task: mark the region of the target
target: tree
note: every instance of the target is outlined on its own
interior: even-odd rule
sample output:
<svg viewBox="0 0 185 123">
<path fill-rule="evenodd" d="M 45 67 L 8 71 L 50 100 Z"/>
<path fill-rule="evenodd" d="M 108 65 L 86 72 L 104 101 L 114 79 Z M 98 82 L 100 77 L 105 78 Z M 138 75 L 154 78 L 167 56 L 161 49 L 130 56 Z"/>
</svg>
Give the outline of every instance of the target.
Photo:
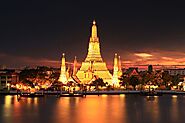
<svg viewBox="0 0 185 123">
<path fill-rule="evenodd" d="M 107 85 L 104 83 L 102 78 L 97 78 L 96 80 L 92 81 L 93 82 L 89 85 L 92 86 L 96 86 L 96 90 L 100 89 L 98 87 L 98 86 L 102 86 L 100 87 L 105 86 Z"/>
<path fill-rule="evenodd" d="M 140 83 L 138 77 L 133 75 L 133 76 L 130 77 L 130 86 L 131 84 L 134 88 L 134 91 L 137 84 L 138 85 Z"/>
<path fill-rule="evenodd" d="M 119 79 L 120 80 L 120 84 L 123 86 L 129 85 L 129 77 L 127 75 L 123 74 L 122 75 Z"/>
<path fill-rule="evenodd" d="M 26 80 L 28 78 L 35 78 L 37 76 L 38 72 L 36 69 L 29 69 L 25 68 L 25 69 L 21 71 L 19 77 L 20 75 L 20 80 Z"/>
<path fill-rule="evenodd" d="M 177 75 L 173 76 L 172 79 L 172 85 L 177 86 L 180 81 L 181 81 L 180 76 L 178 73 Z"/>
<path fill-rule="evenodd" d="M 170 75 L 167 71 L 163 72 L 162 75 L 163 83 L 166 87 L 168 84 L 172 79 Z"/>
<path fill-rule="evenodd" d="M 92 85 L 103 86 L 107 85 L 104 83 L 102 78 L 100 78 L 96 79 L 96 80 L 92 82 Z"/>
</svg>

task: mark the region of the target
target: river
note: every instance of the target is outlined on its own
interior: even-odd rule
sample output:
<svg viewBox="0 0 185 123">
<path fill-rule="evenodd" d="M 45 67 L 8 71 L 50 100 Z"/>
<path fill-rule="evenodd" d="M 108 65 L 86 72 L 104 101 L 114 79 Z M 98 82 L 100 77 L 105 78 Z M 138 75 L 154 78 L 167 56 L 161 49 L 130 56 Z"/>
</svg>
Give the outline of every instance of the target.
<svg viewBox="0 0 185 123">
<path fill-rule="evenodd" d="M 185 123 L 185 96 L 179 96 L 165 95 L 157 97 L 148 97 L 136 95 L 103 95 L 101 96 L 87 96 L 86 98 L 76 97 L 66 97 L 56 98 L 56 96 L 48 96 L 41 98 L 22 98 L 18 101 L 16 96 L 0 96 L 0 123 Z"/>
</svg>

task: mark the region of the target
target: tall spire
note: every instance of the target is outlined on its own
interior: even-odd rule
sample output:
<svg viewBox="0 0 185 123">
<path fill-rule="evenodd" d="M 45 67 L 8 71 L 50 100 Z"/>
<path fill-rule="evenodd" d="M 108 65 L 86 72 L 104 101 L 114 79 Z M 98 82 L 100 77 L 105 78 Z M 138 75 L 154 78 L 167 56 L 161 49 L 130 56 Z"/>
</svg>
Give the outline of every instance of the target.
<svg viewBox="0 0 185 123">
<path fill-rule="evenodd" d="M 66 70 L 65 59 L 65 55 L 63 52 L 62 57 L 61 70 L 60 76 L 58 80 L 58 81 L 63 83 L 64 84 L 68 83 L 67 82 Z"/>
<path fill-rule="evenodd" d="M 114 62 L 114 66 L 113 77 L 112 82 L 114 86 L 119 86 L 118 72 L 118 60 L 117 53 L 115 53 Z"/>
<path fill-rule="evenodd" d="M 94 19 L 93 23 L 91 35 L 92 38 L 97 38 L 97 30 L 96 21 Z"/>
<path fill-rule="evenodd" d="M 77 58 L 76 55 L 74 60 L 73 67 L 73 76 L 76 75 L 77 71 Z"/>
<path fill-rule="evenodd" d="M 103 61 L 101 57 L 100 48 L 99 37 L 98 39 L 97 32 L 97 28 L 96 23 L 94 20 L 93 23 L 92 27 L 90 40 L 89 44 L 88 53 L 87 57 L 85 61 L 87 62 L 92 61 L 97 61 L 101 62 Z"/>
<path fill-rule="evenodd" d="M 119 61 L 118 66 L 118 76 L 120 77 L 122 74 L 122 70 L 121 61 L 121 57 L 119 55 L 118 59 L 119 57 L 118 63 Z"/>
</svg>

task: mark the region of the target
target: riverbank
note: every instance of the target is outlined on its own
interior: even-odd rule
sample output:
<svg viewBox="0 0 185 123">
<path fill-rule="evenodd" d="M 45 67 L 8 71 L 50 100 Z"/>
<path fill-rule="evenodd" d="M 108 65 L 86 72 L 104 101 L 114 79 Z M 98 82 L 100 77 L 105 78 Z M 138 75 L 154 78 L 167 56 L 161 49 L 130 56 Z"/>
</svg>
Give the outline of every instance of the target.
<svg viewBox="0 0 185 123">
<path fill-rule="evenodd" d="M 147 91 L 133 90 L 125 90 L 120 91 L 116 90 L 118 91 L 85 91 L 87 92 L 83 91 L 75 91 L 72 93 L 77 94 L 93 95 L 113 95 L 128 94 L 140 94 L 141 92 L 145 92 Z M 181 91 L 165 90 L 156 90 L 155 92 L 162 94 L 180 95 L 185 95 L 185 91 Z M 50 95 L 54 95 L 67 94 L 70 92 L 66 91 L 38 91 L 35 93 L 39 94 Z M 20 93 L 27 94 L 25 93 L 30 93 L 25 91 L 21 91 L 23 92 L 17 91 L 0 91 L 0 95 L 16 95 Z"/>
</svg>

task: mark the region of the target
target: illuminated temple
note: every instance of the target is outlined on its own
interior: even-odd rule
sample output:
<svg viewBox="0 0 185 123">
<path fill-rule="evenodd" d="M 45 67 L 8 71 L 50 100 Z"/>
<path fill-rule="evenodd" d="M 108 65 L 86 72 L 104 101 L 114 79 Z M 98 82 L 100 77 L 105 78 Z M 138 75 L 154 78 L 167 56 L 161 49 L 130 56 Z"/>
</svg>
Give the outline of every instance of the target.
<svg viewBox="0 0 185 123">
<path fill-rule="evenodd" d="M 66 70 L 65 59 L 65 55 L 63 52 L 62 56 L 61 69 L 60 75 L 58 81 L 64 83 L 62 84 L 66 84 L 68 80 L 67 81 Z"/>
<path fill-rule="evenodd" d="M 103 82 L 108 82 L 108 84 L 112 84 L 112 76 L 108 70 L 106 66 L 106 64 L 103 60 L 101 56 L 100 49 L 100 44 L 99 39 L 97 35 L 97 28 L 96 23 L 97 22 L 93 21 L 92 30 L 90 39 L 89 43 L 88 52 L 87 56 L 84 62 L 83 61 L 80 69 L 76 74 L 76 75 L 81 82 L 82 83 L 87 84 L 94 80 L 98 78 L 101 78 L 105 81 Z"/>
<path fill-rule="evenodd" d="M 118 71 L 119 73 L 118 63 L 119 65 L 118 60 L 117 54 L 115 54 L 114 61 L 114 68 L 113 73 L 112 84 L 115 86 L 119 86 Z"/>
</svg>

